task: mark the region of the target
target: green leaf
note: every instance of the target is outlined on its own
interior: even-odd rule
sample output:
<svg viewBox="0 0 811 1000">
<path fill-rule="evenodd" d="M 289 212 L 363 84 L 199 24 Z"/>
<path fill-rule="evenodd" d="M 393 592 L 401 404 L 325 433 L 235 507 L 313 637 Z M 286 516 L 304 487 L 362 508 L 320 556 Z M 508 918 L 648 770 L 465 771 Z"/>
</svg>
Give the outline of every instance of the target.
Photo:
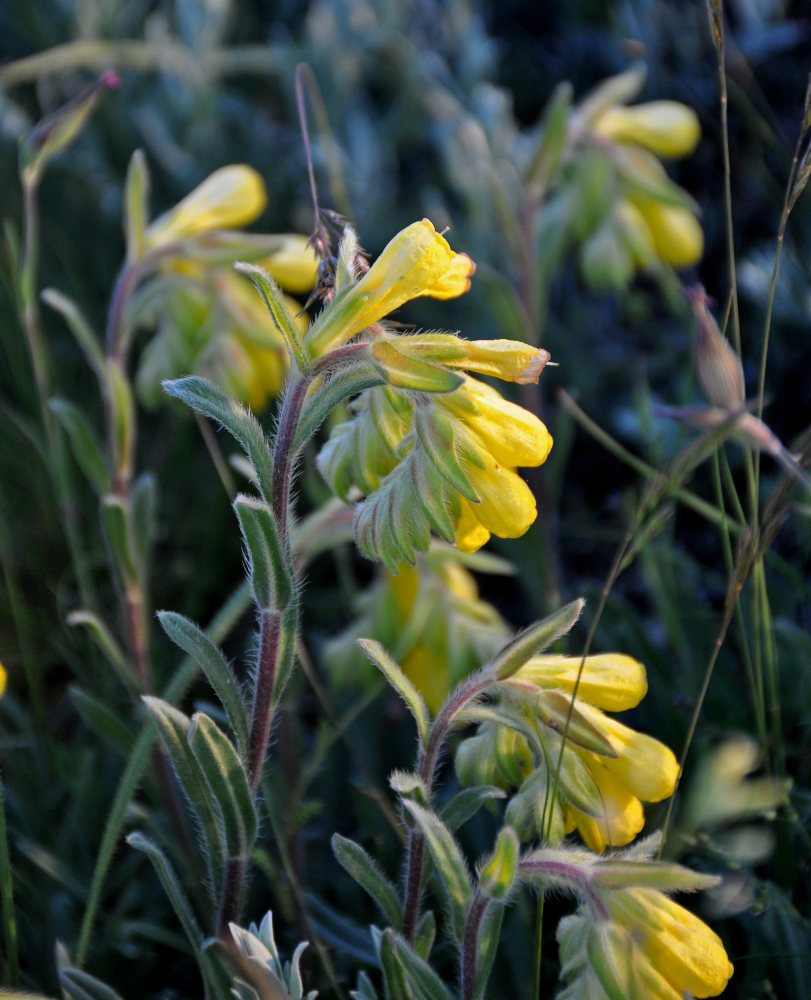
<svg viewBox="0 0 811 1000">
<path fill-rule="evenodd" d="M 495 849 L 492 857 L 481 871 L 479 878 L 482 893 L 492 899 L 502 902 L 508 897 L 512 889 L 516 874 L 520 850 L 520 843 L 516 833 L 511 827 L 505 826 L 499 832 Z"/>
<path fill-rule="evenodd" d="M 227 853 L 230 858 L 246 858 L 256 838 L 257 818 L 249 783 L 242 764 L 232 744 L 211 719 L 203 713 L 197 713 L 193 716 L 188 734 L 188 743 L 222 815 Z"/>
<path fill-rule="evenodd" d="M 119 994 L 100 980 L 83 971 L 73 968 L 66 968 L 59 971 L 59 980 L 65 994 L 73 1000 L 122 1000 Z"/>
<path fill-rule="evenodd" d="M 415 932 L 415 941 L 414 948 L 418 955 L 427 960 L 433 946 L 436 936 L 437 929 L 435 916 L 432 910 L 425 910 L 422 914 L 418 922 Z"/>
<path fill-rule="evenodd" d="M 135 438 L 135 408 L 131 385 L 120 363 L 112 359 L 108 359 L 105 370 L 106 394 L 112 415 L 112 420 L 115 470 L 119 473 L 127 472 L 132 467 Z"/>
<path fill-rule="evenodd" d="M 356 882 L 371 896 L 394 929 L 399 929 L 402 922 L 402 903 L 395 889 L 383 873 L 377 863 L 365 850 L 361 845 L 336 833 L 332 838 L 331 844 L 337 860 Z"/>
<path fill-rule="evenodd" d="M 452 926 L 457 943 L 462 941 L 467 912 L 472 899 L 472 889 L 466 862 L 452 834 L 436 814 L 422 807 L 412 800 L 403 799 L 403 806 L 415 820 L 424 837 L 435 867 L 441 878 L 449 899 Z"/>
<path fill-rule="evenodd" d="M 479 928 L 476 969 L 476 981 L 474 989 L 474 1000 L 483 1000 L 486 995 L 486 989 L 500 939 L 502 924 L 506 907 L 490 901 L 486 908 Z"/>
<path fill-rule="evenodd" d="M 465 471 L 466 462 L 457 452 L 453 419 L 436 405 L 417 406 L 415 413 L 414 427 L 420 443 L 429 459 L 441 475 L 458 492 L 472 503 L 481 501 Z"/>
<path fill-rule="evenodd" d="M 549 646 L 558 638 L 567 633 L 574 625 L 581 613 L 585 603 L 583 599 L 577 599 L 547 618 L 530 626 L 507 645 L 492 659 L 484 671 L 493 675 L 499 680 L 505 680 L 513 674 L 533 656 Z"/>
<path fill-rule="evenodd" d="M 146 472 L 138 476 L 133 483 L 130 494 L 131 532 L 134 554 L 138 562 L 141 573 L 146 575 L 155 534 L 157 505 L 157 480 L 153 474 Z"/>
<path fill-rule="evenodd" d="M 378 949 L 380 963 L 383 974 L 386 1000 L 415 1000 L 406 981 L 405 971 L 396 950 L 394 930 L 388 929 L 380 935 Z"/>
<path fill-rule="evenodd" d="M 310 357 L 303 343 L 302 336 L 295 319 L 291 314 L 285 302 L 283 293 L 270 274 L 263 267 L 243 262 L 234 265 L 237 270 L 249 277 L 268 310 L 275 325 L 284 338 L 291 355 L 303 373 L 308 373 L 311 367 Z"/>
<path fill-rule="evenodd" d="M 5 809 L 5 792 L 3 783 L 0 777 L 0 901 L 2 905 L 3 936 L 5 947 L 6 972 L 12 985 L 16 986 L 19 981 L 19 960 L 17 927 L 13 895 L 13 870 L 9 853 Z"/>
<path fill-rule="evenodd" d="M 101 496 L 109 491 L 110 485 L 106 463 L 101 446 L 94 432 L 80 408 L 68 400 L 56 398 L 49 400 L 48 404 L 68 436 L 74 457 L 96 493 Z"/>
<path fill-rule="evenodd" d="M 123 498 L 114 494 L 107 494 L 101 498 L 101 517 L 113 564 L 116 570 L 120 575 L 125 585 L 136 585 L 138 580 L 137 563 L 132 550 L 128 523 L 129 517 L 128 508 Z"/>
<path fill-rule="evenodd" d="M 315 434 L 329 414 L 343 401 L 368 389 L 385 384 L 385 380 L 382 375 L 372 364 L 354 364 L 349 370 L 334 374 L 321 386 L 311 391 L 308 395 L 302 410 L 295 436 L 293 452 L 297 453 L 309 439 Z"/>
<path fill-rule="evenodd" d="M 430 727 L 430 715 L 423 699 L 413 684 L 377 640 L 361 638 L 357 642 L 367 659 L 381 671 L 386 679 L 403 700 L 416 721 L 420 745 L 425 746 Z"/>
<path fill-rule="evenodd" d="M 137 678 L 124 652 L 105 622 L 98 615 L 91 611 L 83 609 L 79 609 L 69 613 L 66 619 L 68 626 L 86 626 L 90 631 L 93 638 L 107 661 L 114 669 L 128 690 L 137 691 L 139 686 Z"/>
<path fill-rule="evenodd" d="M 379 340 L 372 343 L 371 351 L 389 385 L 414 391 L 443 393 L 452 391 L 460 386 L 464 380 L 463 376 L 452 372 L 447 368 L 439 364 L 423 361 L 400 352 L 391 341 Z"/>
<path fill-rule="evenodd" d="M 266 504 L 254 498 L 241 494 L 236 497 L 233 505 L 238 519 L 250 562 L 250 577 L 254 598 L 259 608 L 271 610 L 282 610 L 289 605 L 293 594 L 293 571 L 286 554 L 273 513 Z"/>
<path fill-rule="evenodd" d="M 213 897 L 219 889 L 226 850 L 225 835 L 218 807 L 212 796 L 210 789 L 188 742 L 188 738 L 191 722 L 184 714 L 160 699 L 150 696 L 143 696 L 143 700 L 151 716 L 171 762 L 180 785 L 199 822 L 208 868 L 209 889 Z"/>
<path fill-rule="evenodd" d="M 130 159 L 125 183 L 124 194 L 125 221 L 124 226 L 127 249 L 127 262 L 131 264 L 141 258 L 145 251 L 145 233 L 149 217 L 148 206 L 149 184 L 150 178 L 146 159 L 142 150 L 137 148 Z"/>
<path fill-rule="evenodd" d="M 251 462 L 256 473 L 258 486 L 263 499 L 269 503 L 273 495 L 273 461 L 268 442 L 258 422 L 251 412 L 206 380 L 197 376 L 190 376 L 180 379 L 163 381 L 163 385 L 166 392 L 184 402 L 193 409 L 220 423 L 243 448 Z"/>
<path fill-rule="evenodd" d="M 459 790 L 443 807 L 440 812 L 440 817 L 442 821 L 451 831 L 455 831 L 469 819 L 488 801 L 505 798 L 506 794 L 503 789 L 493 786 L 475 786 Z"/>
<path fill-rule="evenodd" d="M 566 143 L 573 93 L 572 85 L 566 81 L 557 85 L 544 110 L 541 124 L 539 141 L 527 173 L 527 184 L 544 190 L 554 176 Z"/>
<path fill-rule="evenodd" d="M 79 308 L 72 300 L 55 289 L 49 288 L 42 291 L 41 297 L 44 302 L 63 316 L 82 351 L 89 365 L 103 384 L 105 376 L 105 355 L 97 337 Z"/>
<path fill-rule="evenodd" d="M 94 920 L 101 901 L 104 884 L 113 856 L 119 847 L 121 831 L 127 818 L 130 803 L 147 767 L 155 737 L 154 727 L 150 721 L 143 727 L 120 780 L 106 819 L 103 833 L 99 845 L 79 934 L 76 952 L 76 964 L 80 965 L 84 960 L 90 941 Z M 244 582 L 233 594 L 218 613 L 207 631 L 215 642 L 225 636 L 249 605 L 248 584 Z M 196 662 L 188 657 L 175 672 L 164 693 L 165 700 L 171 703 L 181 698 L 197 675 L 199 668 Z"/>
<path fill-rule="evenodd" d="M 223 941 L 215 938 L 209 938 L 203 942 L 200 955 L 200 964 L 204 979 L 211 989 L 213 996 L 212 1000 L 234 1000 L 233 988 L 234 984 L 234 979 L 229 962 L 232 958 L 233 952 Z"/>
<path fill-rule="evenodd" d="M 195 623 L 181 615 L 170 611 L 158 611 L 157 617 L 168 637 L 197 662 L 208 680 L 225 711 L 243 757 L 248 747 L 248 727 L 245 706 L 236 679 L 230 666 L 221 652 L 211 640 Z"/>
<path fill-rule="evenodd" d="M 413 948 L 399 935 L 394 935 L 393 940 L 395 954 L 405 975 L 406 980 L 419 1000 L 455 1000 L 437 974 L 425 960 L 419 956 Z"/>
<path fill-rule="evenodd" d="M 135 849 L 147 854 L 155 868 L 156 872 L 199 962 L 203 936 L 192 908 L 168 859 L 156 844 L 139 832 L 135 831 L 126 838 L 128 844 Z"/>
<path fill-rule="evenodd" d="M 68 688 L 71 700 L 84 721 L 92 731 L 128 755 L 131 750 L 134 742 L 134 736 L 124 722 L 104 703 L 77 685 L 72 685 Z"/>
</svg>

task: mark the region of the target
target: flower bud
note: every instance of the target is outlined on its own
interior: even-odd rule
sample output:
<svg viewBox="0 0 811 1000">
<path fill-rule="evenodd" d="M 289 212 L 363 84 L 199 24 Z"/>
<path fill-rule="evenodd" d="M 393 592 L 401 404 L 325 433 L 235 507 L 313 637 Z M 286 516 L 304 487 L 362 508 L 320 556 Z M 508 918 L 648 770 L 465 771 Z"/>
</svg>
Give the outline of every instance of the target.
<svg viewBox="0 0 811 1000">
<path fill-rule="evenodd" d="M 624 143 L 632 143 L 643 147 L 660 156 L 679 157 L 688 155 L 695 149 L 700 137 L 700 127 L 697 115 L 690 107 L 675 101 L 662 100 L 645 103 L 630 107 L 614 106 L 607 109 L 592 123 L 592 127 L 600 134 Z"/>
<path fill-rule="evenodd" d="M 695 364 L 698 381 L 710 405 L 732 411 L 740 409 L 745 401 L 744 376 L 740 358 L 721 333 L 707 305 L 707 296 L 700 285 L 690 296 L 692 307 L 698 323 L 697 338 L 695 348 Z"/>
<path fill-rule="evenodd" d="M 480 881 L 482 892 L 491 899 L 498 900 L 504 900 L 510 893 L 517 869 L 520 849 L 519 841 L 514 830 L 509 827 L 503 827 L 499 833 L 495 850 L 492 858 L 481 872 Z"/>
</svg>

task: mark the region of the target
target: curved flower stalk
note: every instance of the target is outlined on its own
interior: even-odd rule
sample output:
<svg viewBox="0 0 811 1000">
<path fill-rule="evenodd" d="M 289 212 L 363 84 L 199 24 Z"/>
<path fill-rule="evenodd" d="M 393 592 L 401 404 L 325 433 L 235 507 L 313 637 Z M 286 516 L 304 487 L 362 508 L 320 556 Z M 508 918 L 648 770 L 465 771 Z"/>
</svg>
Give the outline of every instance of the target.
<svg viewBox="0 0 811 1000">
<path fill-rule="evenodd" d="M 576 828 L 587 845 L 596 851 L 629 843 L 644 826 L 643 801 L 657 802 L 673 793 L 679 771 L 676 758 L 666 745 L 615 720 L 603 711 L 621 711 L 637 706 L 648 689 L 644 667 L 632 658 L 617 653 L 586 657 L 581 670 L 581 658 L 550 655 L 532 658 L 503 686 L 500 701 L 504 722 L 482 722 L 476 735 L 465 740 L 457 750 L 456 769 L 462 782 L 519 787 L 508 805 L 507 819 L 525 840 L 538 836 L 557 844 Z"/>
<path fill-rule="evenodd" d="M 395 572 L 383 568 L 376 583 L 360 598 L 360 615 L 347 630 L 329 644 L 325 651 L 325 661 L 331 675 L 341 687 L 367 684 L 376 675 L 355 642 L 361 636 L 373 636 L 387 649 L 422 696 L 431 712 L 436 712 L 452 688 L 499 649 L 508 638 L 509 628 L 494 607 L 480 597 L 475 579 L 464 561 L 472 559 L 440 542 L 433 542 L 426 553 L 418 555 L 414 564 L 401 563 Z M 481 554 L 473 557 L 475 569 L 503 573 L 512 571 L 503 561 Z"/>
</svg>

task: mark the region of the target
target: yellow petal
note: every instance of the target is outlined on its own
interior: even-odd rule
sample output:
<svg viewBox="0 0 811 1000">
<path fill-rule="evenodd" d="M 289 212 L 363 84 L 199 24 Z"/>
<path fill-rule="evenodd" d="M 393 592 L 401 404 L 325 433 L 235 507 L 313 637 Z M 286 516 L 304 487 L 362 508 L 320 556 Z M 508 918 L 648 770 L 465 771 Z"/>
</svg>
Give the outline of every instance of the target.
<svg viewBox="0 0 811 1000">
<path fill-rule="evenodd" d="M 264 183 L 259 173 L 249 166 L 243 164 L 224 167 L 214 172 L 172 209 L 153 222 L 146 230 L 146 244 L 148 248 L 211 230 L 237 228 L 254 220 L 264 209 L 267 200 Z"/>
<path fill-rule="evenodd" d="M 488 542 L 491 532 L 481 524 L 474 511 L 474 505 L 464 498 L 460 498 L 461 514 L 455 525 L 455 547 L 464 552 L 475 552 Z"/>
<path fill-rule="evenodd" d="M 643 665 L 629 656 L 618 653 L 595 654 L 586 658 L 577 688 L 578 708 L 581 701 L 609 711 L 622 711 L 635 707 L 647 693 L 646 671 Z M 533 657 L 519 672 L 519 676 L 543 687 L 561 688 L 569 693 L 573 693 L 582 657 L 548 655 Z"/>
<path fill-rule="evenodd" d="M 501 339 L 497 340 L 463 342 L 468 350 L 467 357 L 461 362 L 450 362 L 451 367 L 463 367 L 468 370 L 523 384 L 534 383 L 538 381 L 541 371 L 550 358 L 549 352 L 518 341 Z"/>
<path fill-rule="evenodd" d="M 480 454 L 484 461 L 485 468 L 473 466 L 467 469 L 467 474 L 481 502 L 471 505 L 475 518 L 490 532 L 502 538 L 516 538 L 524 534 L 535 520 L 537 515 L 535 498 L 528 486 L 514 470 L 500 466 L 488 452 Z"/>
<path fill-rule="evenodd" d="M 600 758 L 606 768 L 635 795 L 644 801 L 653 802 L 669 797 L 675 789 L 679 768 L 674 754 L 667 746 L 649 735 L 638 732 L 578 699 L 577 704 L 578 711 L 608 739 L 618 756 L 614 758 Z"/>
<path fill-rule="evenodd" d="M 652 919 L 652 927 L 642 924 L 640 928 L 645 935 L 643 950 L 651 965 L 679 991 L 687 991 L 699 998 L 717 996 L 725 989 L 728 980 L 734 971 L 719 937 L 699 918 L 657 890 L 646 888 L 623 890 L 617 901 L 609 895 L 605 900 L 611 912 L 627 920 L 628 914 L 634 912 L 633 923 L 639 923 L 637 908 L 642 908 Z M 628 897 L 637 907 L 626 906 L 623 897 Z"/>
<path fill-rule="evenodd" d="M 504 399 L 497 391 L 473 378 L 466 378 L 465 382 L 457 391 L 436 397 L 439 404 L 453 411 L 458 420 L 474 432 L 479 441 L 500 465 L 511 468 L 541 465 L 546 459 L 552 446 L 552 438 L 544 424 L 533 414 L 523 408 Z"/>
<path fill-rule="evenodd" d="M 681 157 L 689 154 L 695 149 L 700 137 L 700 125 L 696 113 L 689 107 L 678 102 L 664 100 L 645 103 L 630 107 L 614 106 L 607 109 L 592 124 L 596 132 L 621 142 L 637 144 L 661 156 Z"/>
<path fill-rule="evenodd" d="M 568 808 L 576 820 L 578 829 L 585 843 L 595 851 L 602 852 L 607 846 L 621 846 L 630 842 L 644 826 L 644 814 L 640 801 L 628 789 L 623 782 L 610 773 L 603 762 L 605 758 L 577 749 L 578 754 L 586 763 L 589 772 L 600 790 L 600 801 L 595 804 L 595 810 L 600 809 L 597 816 L 589 815 L 568 804 Z"/>
<path fill-rule="evenodd" d="M 633 200 L 641 213 L 650 231 L 656 252 L 663 261 L 675 267 L 684 267 L 693 265 L 700 259 L 703 252 L 704 243 L 702 229 L 694 214 L 688 209 L 680 206 L 664 203 L 654 199 L 641 196 L 634 196 Z"/>
<path fill-rule="evenodd" d="M 2 695 L 5 689 L 7 681 L 7 675 L 6 671 L 0 662 L 0 695 Z"/>
</svg>

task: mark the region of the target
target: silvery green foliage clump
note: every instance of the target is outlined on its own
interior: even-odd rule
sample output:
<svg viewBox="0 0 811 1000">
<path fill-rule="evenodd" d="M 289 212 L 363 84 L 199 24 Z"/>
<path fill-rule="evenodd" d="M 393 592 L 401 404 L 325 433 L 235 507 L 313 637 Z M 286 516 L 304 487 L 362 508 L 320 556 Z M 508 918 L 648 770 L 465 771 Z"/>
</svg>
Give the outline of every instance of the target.
<svg viewBox="0 0 811 1000">
<path fill-rule="evenodd" d="M 296 948 L 292 958 L 289 962 L 284 962 L 280 957 L 274 936 L 272 912 L 268 911 L 258 927 L 252 922 L 247 930 L 231 923 L 230 930 L 240 955 L 247 960 L 244 969 L 251 982 L 236 976 L 232 991 L 237 1000 L 315 1000 L 319 992 L 315 990 L 304 993 L 300 969 L 300 959 L 309 942 L 301 942 Z"/>
</svg>

